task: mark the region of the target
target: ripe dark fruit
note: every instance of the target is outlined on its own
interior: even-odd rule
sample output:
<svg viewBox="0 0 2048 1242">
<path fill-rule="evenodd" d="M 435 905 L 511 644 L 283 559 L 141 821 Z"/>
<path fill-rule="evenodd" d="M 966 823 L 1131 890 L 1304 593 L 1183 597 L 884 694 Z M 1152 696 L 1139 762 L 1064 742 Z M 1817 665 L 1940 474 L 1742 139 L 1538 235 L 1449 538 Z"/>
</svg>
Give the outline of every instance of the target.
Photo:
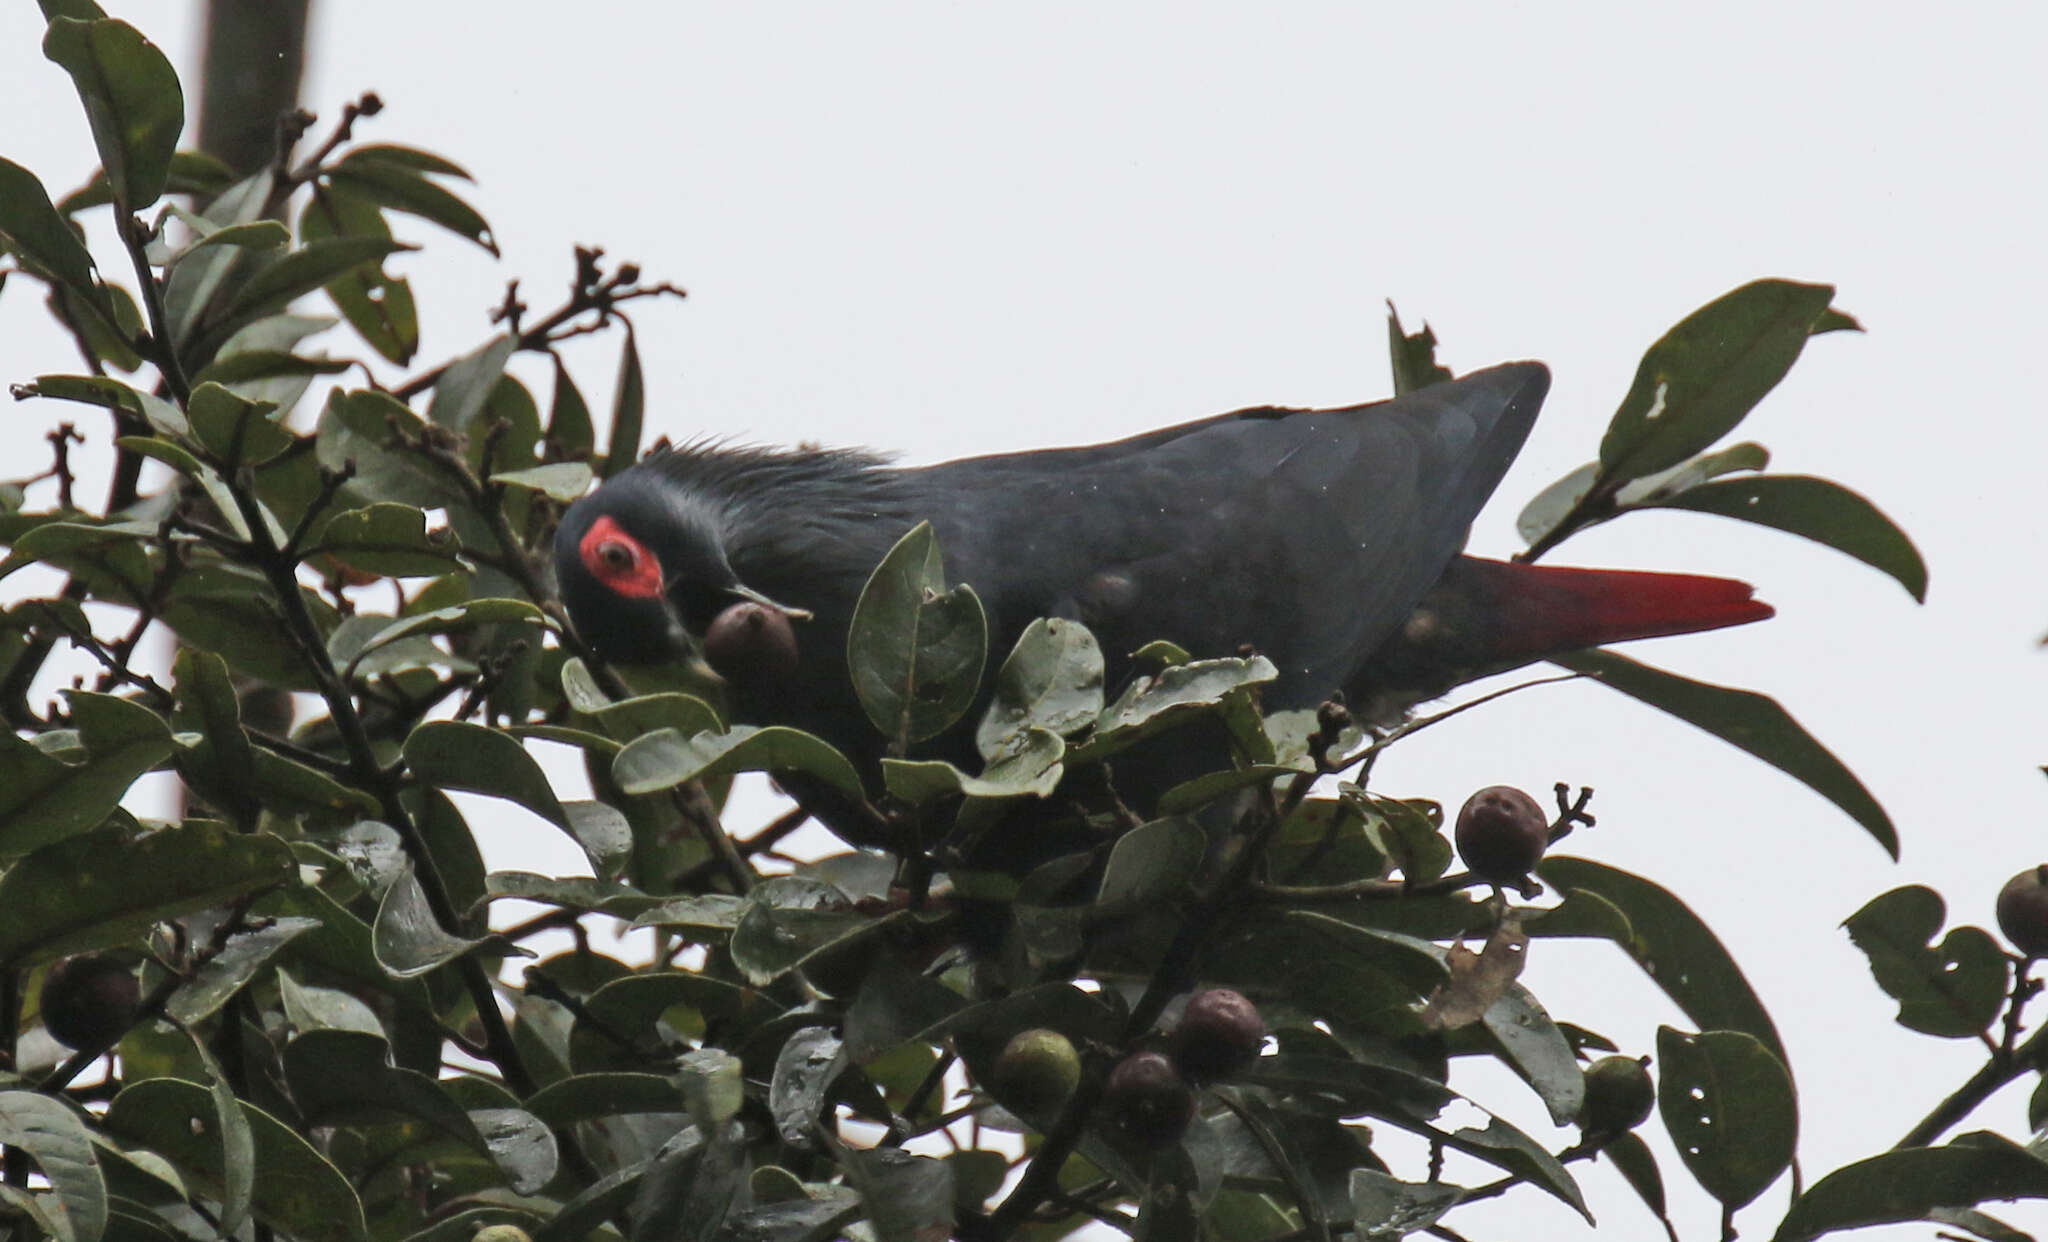
<svg viewBox="0 0 2048 1242">
<path fill-rule="evenodd" d="M 785 680 L 795 672 L 798 661 L 798 645 L 789 617 L 778 609 L 751 601 L 744 601 L 725 608 L 713 619 L 704 636 L 704 656 L 717 673 L 731 681 L 755 682 Z"/>
<path fill-rule="evenodd" d="M 1136 1146 L 1146 1151 L 1161 1148 L 1178 1141 L 1194 1117 L 1195 1099 L 1192 1090 L 1166 1055 L 1153 1051 L 1141 1051 L 1128 1055 L 1111 1071 L 1102 1100 L 1109 1125 Z"/>
<path fill-rule="evenodd" d="M 1616 1055 L 1598 1059 L 1583 1070 L 1585 1093 L 1579 1117 L 1581 1125 L 1588 1134 L 1617 1135 L 1634 1129 L 1648 1118 L 1655 1106 L 1655 1088 L 1647 1067 L 1647 1058 L 1637 1059 Z"/>
<path fill-rule="evenodd" d="M 2009 941 L 2024 954 L 2030 957 L 2048 956 L 2048 865 L 2042 865 L 2014 875 L 2001 889 L 1996 902 L 1996 920 Z"/>
<path fill-rule="evenodd" d="M 1206 1081 L 1226 1076 L 1244 1067 L 1259 1055 L 1267 1030 L 1255 1005 L 1235 990 L 1218 988 L 1197 992 L 1188 1002 L 1172 1038 L 1171 1057 L 1182 1073 L 1194 1081 Z"/>
<path fill-rule="evenodd" d="M 1000 1099 L 1015 1110 L 1042 1117 L 1057 1113 L 1078 1086 L 1083 1066 L 1074 1044 L 1063 1034 L 1049 1029 L 1035 1028 L 1021 1031 L 1008 1042 L 995 1063 L 992 1082 Z"/>
<path fill-rule="evenodd" d="M 1458 853 L 1472 873 L 1496 883 L 1507 884 L 1524 879 L 1541 859 L 1548 843 L 1549 822 L 1541 806 L 1529 794 L 1511 786 L 1491 786 L 1477 792 L 1467 799 L 1456 820 L 1455 837 Z"/>
<path fill-rule="evenodd" d="M 107 1047 L 120 1038 L 135 1021 L 140 1003 L 140 982 L 132 968 L 112 957 L 84 955 L 63 960 L 48 968 L 39 998 L 41 1020 L 51 1036 L 62 1044 L 75 1050 Z"/>
</svg>

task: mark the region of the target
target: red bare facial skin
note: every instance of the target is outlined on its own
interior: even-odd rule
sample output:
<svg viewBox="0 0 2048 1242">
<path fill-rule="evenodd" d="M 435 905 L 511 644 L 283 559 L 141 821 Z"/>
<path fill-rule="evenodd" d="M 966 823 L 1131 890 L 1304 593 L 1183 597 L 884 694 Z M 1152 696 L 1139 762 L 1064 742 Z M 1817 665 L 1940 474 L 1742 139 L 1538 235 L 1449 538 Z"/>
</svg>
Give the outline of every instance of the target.
<svg viewBox="0 0 2048 1242">
<path fill-rule="evenodd" d="M 584 566 L 598 581 L 617 594 L 631 598 L 658 598 L 663 590 L 661 567 L 653 554 L 606 515 L 594 521 L 579 543 L 579 555 Z"/>
</svg>

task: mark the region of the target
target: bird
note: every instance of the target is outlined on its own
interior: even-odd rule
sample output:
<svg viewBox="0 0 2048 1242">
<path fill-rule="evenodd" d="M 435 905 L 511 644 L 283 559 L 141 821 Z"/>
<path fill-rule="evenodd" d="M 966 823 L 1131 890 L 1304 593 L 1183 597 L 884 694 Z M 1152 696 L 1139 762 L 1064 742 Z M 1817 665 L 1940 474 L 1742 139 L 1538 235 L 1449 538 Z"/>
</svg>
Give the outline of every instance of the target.
<svg viewBox="0 0 2048 1242">
<path fill-rule="evenodd" d="M 1544 364 L 1515 361 L 1373 403 L 1333 409 L 1247 408 L 1096 445 L 1016 452 L 903 468 L 868 450 L 752 447 L 699 442 L 654 452 L 567 508 L 555 539 L 556 580 L 574 630 L 600 657 L 631 666 L 691 659 L 718 617 L 739 605 L 792 619 L 795 658 L 735 672 L 727 689 L 735 720 L 798 727 L 833 743 L 872 779 L 886 744 L 860 707 L 848 675 L 847 632 L 860 592 L 878 561 L 919 521 L 932 524 L 949 581 L 971 585 L 988 615 L 990 669 L 1035 618 L 1078 619 L 1099 639 L 1111 688 L 1135 675 L 1133 651 L 1165 638 L 1197 657 L 1259 652 L 1278 672 L 1260 697 L 1266 711 L 1313 707 L 1337 694 L 1366 719 L 1388 722 L 1468 681 L 1591 645 L 1741 625 L 1774 615 L 1746 583 L 1712 576 L 1536 565 L 1464 555 L 1467 530 L 1524 444 L 1550 386 Z M 1187 773 L 1183 759 L 1158 758 L 1159 772 L 1117 770 L 1120 786 L 1150 798 Z M 969 722 L 930 743 L 932 755 L 973 761 Z"/>
</svg>

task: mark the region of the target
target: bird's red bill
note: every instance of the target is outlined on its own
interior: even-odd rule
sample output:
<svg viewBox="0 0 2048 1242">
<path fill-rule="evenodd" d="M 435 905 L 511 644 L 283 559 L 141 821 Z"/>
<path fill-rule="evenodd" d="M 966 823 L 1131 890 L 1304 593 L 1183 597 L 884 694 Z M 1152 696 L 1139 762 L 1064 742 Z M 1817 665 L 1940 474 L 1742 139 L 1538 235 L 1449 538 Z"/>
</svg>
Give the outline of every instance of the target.
<svg viewBox="0 0 2048 1242">
<path fill-rule="evenodd" d="M 608 514 L 596 520 L 580 541 L 579 554 L 583 564 L 593 576 L 615 593 L 632 598 L 654 598 L 662 595 L 663 583 L 659 562 L 641 543 L 623 530 Z"/>
</svg>

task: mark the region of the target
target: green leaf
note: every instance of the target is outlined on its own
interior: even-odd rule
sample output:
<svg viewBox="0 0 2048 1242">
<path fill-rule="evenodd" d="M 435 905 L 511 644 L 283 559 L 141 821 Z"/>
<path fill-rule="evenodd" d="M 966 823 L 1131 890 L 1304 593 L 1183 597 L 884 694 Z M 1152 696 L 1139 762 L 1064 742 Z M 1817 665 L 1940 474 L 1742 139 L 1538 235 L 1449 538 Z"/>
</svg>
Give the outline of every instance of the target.
<svg viewBox="0 0 2048 1242">
<path fill-rule="evenodd" d="M 349 651 L 342 631 L 338 631 L 330 653 L 336 661 L 343 664 L 346 676 L 354 677 L 356 666 L 373 652 L 408 638 L 457 632 L 490 624 L 544 620 L 543 615 L 533 605 L 517 600 L 493 596 L 468 601 L 397 619 L 361 639 L 361 646 Z"/>
<path fill-rule="evenodd" d="M 2048 1198 L 2048 1163 L 1995 1133 L 1970 1132 L 1942 1147 L 1893 1150 L 1845 1166 L 1826 1175 L 1793 1202 L 1772 1242 L 1800 1242 L 1845 1228 L 1925 1219 L 1943 1208 L 1960 1208 L 1990 1201 Z"/>
<path fill-rule="evenodd" d="M 357 1030 L 383 1038 L 385 1031 L 374 1011 L 353 995 L 341 990 L 300 985 L 286 970 L 280 968 L 277 974 L 284 1015 L 292 1027 L 301 1032 L 323 1029 Z"/>
<path fill-rule="evenodd" d="M 187 149 L 173 152 L 165 189 L 167 193 L 190 194 L 202 201 L 212 200 L 236 181 L 233 171 L 215 157 L 200 151 Z M 74 215 L 92 207 L 106 205 L 114 201 L 105 171 L 101 168 L 85 185 L 65 196 L 56 206 L 63 215 Z M 59 14 L 49 12 L 55 6 L 46 1 L 43 6 L 47 16 L 67 16 L 89 21 L 106 16 L 87 0 L 77 4 L 64 0 L 64 6 L 81 10 Z"/>
<path fill-rule="evenodd" d="M 305 658 L 279 622 L 280 604 L 267 580 L 254 570 L 231 564 L 201 564 L 177 576 L 162 618 L 181 639 L 192 645 L 221 654 L 232 670 L 287 689 L 312 690 L 318 687 Z M 302 587 L 299 594 L 322 632 L 335 625 L 333 610 L 316 593 Z"/>
<path fill-rule="evenodd" d="M 1134 828 L 1117 839 L 1110 852 L 1094 902 L 1098 909 L 1125 911 L 1156 902 L 1175 902 L 1185 896 L 1207 853 L 1208 839 L 1199 826 L 1186 819 L 1161 819 Z"/>
<path fill-rule="evenodd" d="M 353 484 L 371 499 L 396 501 L 424 508 L 467 509 L 467 501 L 453 478 L 416 449 L 407 446 L 425 434 L 425 426 L 410 409 L 386 393 L 373 390 L 345 392 L 338 389 L 331 393 L 318 423 L 317 455 L 320 466 L 337 471 L 353 460 L 357 473 Z"/>
<path fill-rule="evenodd" d="M 1664 471 L 1639 478 L 1622 487 L 1614 498 L 1615 509 L 1608 518 L 1633 508 L 1662 503 L 1713 478 L 1733 472 L 1762 470 L 1769 462 L 1769 451 L 1756 442 L 1742 442 L 1726 449 L 1703 454 Z M 1600 480 L 1600 465 L 1597 461 L 1584 464 L 1538 492 L 1516 518 L 1517 533 L 1527 544 L 1535 544 L 1568 516 Z M 1603 518 L 1586 520 L 1588 526 Z"/>
<path fill-rule="evenodd" d="M 273 836 L 236 833 L 219 824 L 195 821 L 146 833 L 117 823 L 66 839 L 27 855 L 0 877 L 0 963 L 17 964 L 120 945 L 157 922 L 222 904 L 273 885 L 289 883 L 298 870 L 287 844 Z"/>
<path fill-rule="evenodd" d="M 1944 924 L 1945 904 L 1932 888 L 1916 885 L 1891 890 L 1867 904 L 1843 923 L 1853 943 L 1864 952 L 1879 986 L 1901 1004 L 1896 1021 L 1911 1030 L 1948 1038 L 1973 1038 L 1989 1028 L 2004 1007 L 2008 969 L 2007 957 L 1992 937 L 1980 928 L 1964 926 L 1951 930 L 1936 949 L 1928 946 Z"/>
<path fill-rule="evenodd" d="M 1498 1167 L 1540 1187 L 1591 1220 L 1576 1182 L 1556 1159 L 1531 1137 L 1429 1078 L 1386 1066 L 1359 1063 L 1334 1057 L 1284 1054 L 1259 1058 L 1239 1074 L 1240 1081 L 1304 1097 L 1327 1096 L 1347 1110 L 1362 1111 Z M 1475 1114 L 1474 1122 L 1449 1131 L 1434 1123 L 1448 1113 L 1453 1119 Z M 1477 1117 L 1487 1117 L 1485 1125 L 1477 1124 Z"/>
<path fill-rule="evenodd" d="M 1793 475 L 1767 475 L 1701 485 L 1655 503 L 1659 507 L 1686 509 L 1733 518 L 1786 531 L 1831 547 L 1893 576 L 1917 601 L 1926 602 L 1927 567 L 1907 535 L 1864 497 L 1824 478 Z"/>
<path fill-rule="evenodd" d="M 1448 381 L 1453 378 L 1451 371 L 1436 362 L 1435 351 L 1437 340 L 1426 321 L 1420 331 L 1414 334 L 1406 334 L 1393 303 L 1388 301 L 1388 340 L 1394 395 L 1398 397 L 1434 384 Z"/>
<path fill-rule="evenodd" d="M 219 384 L 210 382 L 195 387 L 186 408 L 195 438 L 230 472 L 241 466 L 259 464 L 277 456 L 297 442 L 298 436 L 271 418 L 276 408 L 269 402 L 251 402 Z"/>
<path fill-rule="evenodd" d="M 154 712 L 116 696 L 73 691 L 68 693 L 72 714 L 84 752 L 82 763 L 52 757 L 10 729 L 0 734 L 0 858 L 15 857 L 100 823 L 116 806 L 136 779 L 170 755 L 173 745 L 170 729 Z M 9 912 L 0 911 L 0 928 L 6 925 Z M 0 883 L 1 892 L 13 878 L 11 872 Z"/>
<path fill-rule="evenodd" d="M 952 1237 L 956 1214 L 952 1164 L 931 1157 L 914 1155 L 897 1148 L 882 1147 L 865 1150 L 841 1149 L 841 1167 L 848 1184 L 860 1193 L 867 1220 L 879 1242 L 921 1242 L 929 1238 Z"/>
<path fill-rule="evenodd" d="M 133 296 L 126 288 L 118 285 L 102 285 L 106 307 L 93 306 L 68 286 L 59 283 L 54 285 L 53 294 L 60 305 L 63 318 L 77 326 L 83 344 L 92 355 L 116 370 L 134 372 L 143 362 L 133 345 L 145 332 L 146 325 Z M 5 238 L 0 236 L 0 251 L 5 249 Z"/>
<path fill-rule="evenodd" d="M 414 170 L 392 161 L 363 157 L 359 149 L 328 169 L 328 179 L 384 206 L 429 221 L 472 241 L 496 257 L 500 253 L 485 219 L 463 199 Z"/>
<path fill-rule="evenodd" d="M 407 1118 L 421 1121 L 482 1155 L 487 1151 L 485 1142 L 469 1115 L 433 1077 L 393 1066 L 385 1039 L 356 1031 L 327 1029 L 302 1032 L 285 1045 L 279 1061 L 287 1087 L 309 1125 L 355 1125 Z"/>
<path fill-rule="evenodd" d="M 593 477 L 590 467 L 583 462 L 562 462 L 519 470 L 499 472 L 489 476 L 491 482 L 512 485 L 539 492 L 565 504 L 579 499 L 588 489 Z"/>
<path fill-rule="evenodd" d="M 557 1132 L 577 1123 L 633 1114 L 672 1114 L 682 1111 L 683 1101 L 676 1081 L 669 1076 L 634 1072 L 609 1072 L 576 1075 L 550 1084 L 526 1100 L 528 1109 Z"/>
<path fill-rule="evenodd" d="M 456 177 L 465 180 L 473 180 L 470 174 L 461 166 L 431 152 L 393 144 L 365 144 L 351 149 L 345 161 L 356 166 L 371 164 L 388 165 L 422 172 Z"/>
<path fill-rule="evenodd" d="M 856 605 L 848 632 L 848 666 L 863 709 L 899 755 L 911 744 L 932 737 L 956 722 L 972 703 L 980 682 L 987 651 L 987 621 L 979 600 L 966 584 L 947 590 L 936 535 L 926 521 L 902 537 L 871 574 Z"/>
<path fill-rule="evenodd" d="M 1732 958 L 1704 922 L 1673 894 L 1648 879 L 1587 859 L 1554 854 L 1538 866 L 1540 879 L 1570 896 L 1586 893 L 1626 916 L 1629 940 L 1616 942 L 1701 1029 L 1741 1031 L 1753 1036 L 1783 1062 L 1783 1045 L 1768 1014 Z M 1612 936 L 1610 927 L 1582 930 L 1552 916 L 1527 925 L 1533 937 Z"/>
<path fill-rule="evenodd" d="M 1646 351 L 1631 388 L 1610 423 L 1599 450 L 1602 472 L 1608 479 L 1626 481 L 1669 468 L 1704 450 L 1735 427 L 1789 370 L 1828 311 L 1834 287 L 1764 279 L 1733 290 L 1684 318 Z"/>
<path fill-rule="evenodd" d="M 286 917 L 232 935 L 220 952 L 209 958 L 174 992 L 166 1010 L 170 1017 L 183 1024 L 196 1024 L 211 1016 L 252 981 L 286 945 L 299 936 L 315 930 L 319 926 L 313 919 Z"/>
<path fill-rule="evenodd" d="M 108 377 L 88 376 L 44 375 L 23 387 L 23 394 L 90 404 L 139 416 L 161 435 L 183 437 L 191 432 L 185 414 L 173 403 Z"/>
<path fill-rule="evenodd" d="M 970 798 L 999 799 L 1027 796 L 1048 798 L 1060 783 L 1064 770 L 1061 761 L 1066 746 L 1058 735 L 1043 728 L 1029 727 L 1015 736 L 1004 756 L 988 764 L 979 776 L 970 776 L 943 760 L 918 761 L 882 759 L 883 783 L 891 794 L 919 806 L 945 794 Z"/>
<path fill-rule="evenodd" d="M 509 335 L 499 334 L 479 348 L 451 363 L 435 382 L 427 420 L 438 426 L 465 432 L 484 409 L 516 345 Z"/>
<path fill-rule="evenodd" d="M 630 742 L 613 760 L 612 775 L 626 794 L 644 794 L 662 791 L 692 780 L 707 780 L 744 771 L 764 771 L 773 775 L 794 773 L 814 778 L 857 800 L 865 797 L 856 770 L 841 753 L 817 737 L 791 728 L 736 726 L 725 733 L 703 732 L 689 737 L 672 728 L 657 729 Z"/>
<path fill-rule="evenodd" d="M 1234 696 L 1240 699 L 1249 688 L 1278 679 L 1278 670 L 1263 656 L 1198 660 L 1171 665 L 1150 676 L 1137 678 L 1099 717 L 1093 736 L 1069 754 L 1073 763 L 1099 759 L 1130 744 L 1185 722 L 1188 718 L 1223 711 Z"/>
<path fill-rule="evenodd" d="M 141 542 L 157 535 L 156 523 L 128 521 L 101 525 L 82 522 L 50 522 L 39 525 L 14 540 L 11 554 L 0 565 L 0 580 L 36 562 L 52 564 L 86 581 L 95 597 L 133 606 L 144 604 L 149 597 L 153 575 Z M 0 808 L 5 806 L 5 794 L 0 792 Z"/>
<path fill-rule="evenodd" d="M 1601 1151 L 1657 1218 L 1667 1225 L 1667 1232 L 1671 1232 L 1664 1184 L 1654 1154 L 1641 1137 L 1632 1132 L 1609 1138 Z"/>
<path fill-rule="evenodd" d="M 413 577 L 437 575 L 461 568 L 460 544 L 452 529 L 427 530 L 425 513 L 417 507 L 390 502 L 380 502 L 338 514 L 321 528 L 306 556 L 329 555 L 358 570 L 393 577 Z"/>
<path fill-rule="evenodd" d="M 187 647 L 179 649 L 173 665 L 177 705 L 171 723 L 177 730 L 199 734 L 199 742 L 176 755 L 178 769 L 189 787 L 207 801 L 253 824 L 255 808 L 248 800 L 247 779 L 255 761 L 253 749 L 241 722 L 238 698 L 225 662 L 215 655 Z"/>
<path fill-rule="evenodd" d="M 1452 860 L 1452 847 L 1444 834 L 1441 808 L 1431 802 L 1388 798 L 1371 794 L 1342 782 L 1338 792 L 1360 818 L 1367 841 L 1400 870 L 1407 882 L 1426 882 L 1443 876 Z"/>
<path fill-rule="evenodd" d="M 213 382 L 234 387 L 246 396 L 252 381 L 285 378 L 300 379 L 313 376 L 338 374 L 348 370 L 355 364 L 346 359 L 304 357 L 284 350 L 245 349 L 229 353 L 224 346 L 222 353 L 193 379 L 197 382 Z M 302 319 L 298 316 L 271 316 L 272 320 L 283 318 Z M 258 320 L 257 325 L 270 321 Z"/>
<path fill-rule="evenodd" d="M 256 1167 L 253 1206 L 256 1218 L 290 1236 L 308 1242 L 367 1242 L 362 1204 L 342 1173 L 294 1130 L 249 1102 L 239 1104 L 255 1138 Z M 116 1096 L 104 1120 L 108 1130 L 123 1139 L 164 1156 L 213 1194 L 220 1194 L 223 1170 L 207 1089 L 196 1083 L 157 1077 L 129 1084 Z"/>
<path fill-rule="evenodd" d="M 45 56 L 69 72 L 82 101 L 118 210 L 132 214 L 149 206 L 164 193 L 174 152 L 184 124 L 184 101 L 178 78 L 167 57 L 129 24 L 108 18 L 86 22 L 60 16 L 50 21 L 42 44 Z"/>
<path fill-rule="evenodd" d="M 82 241 L 53 206 L 40 180 L 30 170 L 0 157 L 0 239 L 23 260 L 92 307 L 110 315 L 112 311 L 94 277 L 93 259 Z"/>
<path fill-rule="evenodd" d="M 553 355 L 554 371 L 554 385 L 546 437 L 560 456 L 575 459 L 587 457 L 594 448 L 594 432 L 587 403 L 558 355 Z"/>
<path fill-rule="evenodd" d="M 1658 1029 L 1658 1108 L 1675 1147 L 1698 1183 L 1731 1211 L 1745 1206 L 1771 1185 L 1790 1165 L 1795 1154 L 1798 1123 L 1795 1091 L 1782 1059 L 1751 1035 L 1737 1031 L 1709 1031 L 1694 1035 L 1663 1026 Z"/>
<path fill-rule="evenodd" d="M 409 864 L 385 891 L 372 926 L 372 947 L 378 962 L 394 977 L 403 979 L 421 976 L 485 943 L 482 938 L 462 938 L 447 931 L 434 916 L 422 887 Z"/>
<path fill-rule="evenodd" d="M 1077 621 L 1043 617 L 1029 624 L 996 674 L 993 697 L 976 731 L 976 744 L 984 759 L 993 761 L 1004 754 L 1020 736 L 1035 727 L 1064 737 L 1091 725 L 1104 706 L 1104 659 L 1093 635 Z"/>
<path fill-rule="evenodd" d="M 235 248 L 208 248 L 172 269 L 164 296 L 171 337 L 181 350 L 191 354 L 198 330 L 210 322 L 209 318 L 231 271 L 250 267 L 254 257 Z M 276 181 L 268 166 L 220 192 L 202 214 L 209 223 L 224 227 L 261 219 Z M 201 356 L 213 351 L 197 350 Z"/>
<path fill-rule="evenodd" d="M 515 802 L 566 830 L 571 822 L 537 762 L 516 740 L 497 730 L 461 721 L 430 721 L 415 728 L 405 739 L 402 754 L 413 774 L 431 786 L 487 795 Z"/>
<path fill-rule="evenodd" d="M 408 363 L 419 346 L 419 327 L 416 306 L 407 281 L 383 272 L 381 261 L 365 263 L 328 281 L 325 292 L 362 338 L 384 358 L 400 366 Z M 390 229 L 378 205 L 341 187 L 317 184 L 299 219 L 300 236 L 308 242 L 337 237 L 365 237 L 391 240 Z"/>
<path fill-rule="evenodd" d="M 804 877 L 780 876 L 762 880 L 743 901 L 729 945 L 733 962 L 748 983 L 757 987 L 766 986 L 821 949 L 871 933 L 878 924 L 852 908 L 852 903 L 833 886 Z"/>
<path fill-rule="evenodd" d="M 1551 662 L 1597 681 L 1700 728 L 1794 777 L 1838 806 L 1868 832 L 1896 860 L 1898 856 L 1897 833 L 1888 816 L 1859 780 L 1774 700 L 1760 694 L 1694 681 L 1596 648 L 1553 658 Z"/>
<path fill-rule="evenodd" d="M 108 1216 L 108 1193 L 87 1127 L 67 1105 L 57 1099 L 29 1090 L 0 1091 L 0 1145 L 29 1154 L 55 1194 L 51 1222 L 58 1227 L 60 1242 L 97 1242 L 106 1228 Z"/>
<path fill-rule="evenodd" d="M 347 236 L 308 241 L 255 274 L 240 288 L 220 318 L 221 325 L 232 328 L 284 308 L 299 297 L 317 290 L 364 264 L 378 261 L 394 253 L 416 249 L 388 238 Z"/>
<path fill-rule="evenodd" d="M 251 532 L 235 496 L 219 473 L 175 442 L 157 437 L 123 436 L 116 439 L 116 445 L 163 463 L 197 483 L 206 494 L 220 520 L 236 538 L 247 540 Z"/>
<path fill-rule="evenodd" d="M 274 220 L 257 220 L 208 228 L 198 238 L 170 258 L 173 264 L 207 246 L 226 246 L 255 250 L 275 250 L 286 246 L 290 240 L 290 231 L 281 223 Z"/>
<path fill-rule="evenodd" d="M 1458 1203 L 1465 1193 L 1464 1188 L 1443 1182 L 1415 1183 L 1403 1181 L 1374 1169 L 1361 1167 L 1351 1170 L 1349 1184 L 1353 1220 L 1361 1238 L 1369 1242 L 1387 1242 L 1427 1228 Z"/>
<path fill-rule="evenodd" d="M 253 1202 L 256 1165 L 253 1129 L 241 1110 L 232 1085 L 203 1038 L 189 1029 L 184 1032 L 191 1044 L 192 1052 L 206 1072 L 208 1096 L 212 1105 L 210 1129 L 219 1136 L 222 1187 L 219 1226 L 222 1237 L 234 1237 L 248 1216 Z"/>
<path fill-rule="evenodd" d="M 608 479 L 635 463 L 638 458 L 644 412 L 644 384 L 635 335 L 628 325 L 616 385 L 611 422 L 605 457 L 599 473 L 599 478 Z"/>
<path fill-rule="evenodd" d="M 662 906 L 663 899 L 617 883 L 586 877 L 550 877 L 528 872 L 503 871 L 489 873 L 485 895 L 491 898 L 513 898 L 587 912 L 597 912 L 628 920 Z"/>
<path fill-rule="evenodd" d="M 579 700 L 580 687 L 568 693 L 578 710 L 588 713 L 592 721 L 610 738 L 626 743 L 657 729 L 670 728 L 688 736 L 724 728 L 716 710 L 702 699 L 678 692 L 667 692 L 637 696 L 614 703 L 598 705 L 586 698 Z M 564 667 L 564 684 L 570 684 L 569 666 Z"/>
</svg>

